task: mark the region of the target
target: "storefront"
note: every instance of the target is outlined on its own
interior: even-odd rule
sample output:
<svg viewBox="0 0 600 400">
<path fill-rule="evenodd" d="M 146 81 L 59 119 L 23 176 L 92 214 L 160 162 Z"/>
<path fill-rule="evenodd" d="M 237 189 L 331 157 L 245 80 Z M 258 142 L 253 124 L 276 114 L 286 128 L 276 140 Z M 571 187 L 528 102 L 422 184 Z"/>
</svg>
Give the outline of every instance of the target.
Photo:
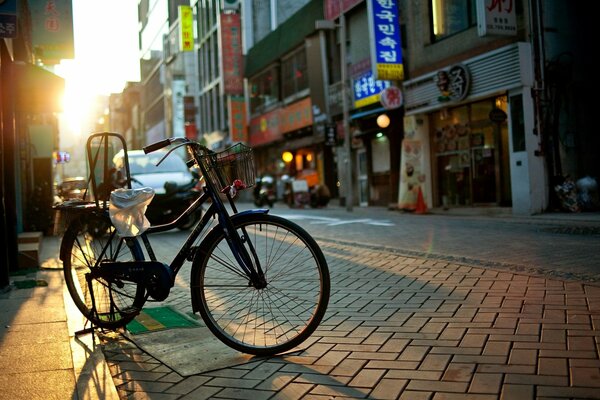
<svg viewBox="0 0 600 400">
<path fill-rule="evenodd" d="M 446 207 L 480 205 L 511 206 L 508 136 L 508 127 L 506 119 L 506 96 L 498 96 L 456 107 L 433 112 L 428 115 L 430 130 L 430 143 L 432 143 L 432 179 L 434 192 L 434 205 Z M 490 120 L 490 114 L 495 117 L 496 121 Z"/>
<path fill-rule="evenodd" d="M 543 158 L 539 156 L 539 141 L 534 132 L 534 108 L 531 96 L 532 76 L 531 49 L 528 43 L 518 43 L 492 51 L 411 80 L 404 83 L 406 112 L 404 123 L 405 135 L 402 146 L 402 159 L 400 172 L 399 207 L 403 209 L 416 209 L 419 190 L 428 207 L 450 208 L 463 207 L 510 207 L 515 214 L 534 214 L 542 211 L 546 203 L 542 190 L 532 187 L 530 182 L 545 182 L 545 171 Z"/>
<path fill-rule="evenodd" d="M 277 108 L 250 120 L 249 139 L 250 144 L 254 149 L 258 175 L 270 175 L 275 177 L 278 191 L 278 198 L 282 198 L 284 189 L 284 181 L 291 179 L 302 179 L 307 181 L 309 187 L 325 182 L 326 168 L 324 137 L 315 134 L 313 128 L 312 105 L 309 97 L 283 107 Z"/>
</svg>

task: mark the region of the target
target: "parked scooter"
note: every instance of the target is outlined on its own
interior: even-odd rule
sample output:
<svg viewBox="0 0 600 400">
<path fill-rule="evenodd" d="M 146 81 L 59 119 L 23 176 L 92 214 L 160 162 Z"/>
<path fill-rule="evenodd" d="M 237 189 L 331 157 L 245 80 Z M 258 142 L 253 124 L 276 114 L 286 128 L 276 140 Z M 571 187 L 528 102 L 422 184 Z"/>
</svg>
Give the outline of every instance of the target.
<svg viewBox="0 0 600 400">
<path fill-rule="evenodd" d="M 269 207 L 273 207 L 276 200 L 276 194 L 274 184 L 274 178 L 268 175 L 264 175 L 258 178 L 253 192 L 254 196 L 254 202 L 257 207 L 261 207 L 267 204 Z"/>
</svg>

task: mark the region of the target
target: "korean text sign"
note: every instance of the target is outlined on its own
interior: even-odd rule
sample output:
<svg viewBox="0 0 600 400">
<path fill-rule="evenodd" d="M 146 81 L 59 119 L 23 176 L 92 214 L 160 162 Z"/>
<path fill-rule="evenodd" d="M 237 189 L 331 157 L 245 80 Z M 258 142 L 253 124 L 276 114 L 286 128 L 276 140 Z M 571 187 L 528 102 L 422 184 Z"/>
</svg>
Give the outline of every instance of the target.
<svg viewBox="0 0 600 400">
<path fill-rule="evenodd" d="M 399 13 L 397 0 L 367 0 L 369 19 L 371 51 L 372 62 L 374 77 L 377 80 L 402 80 L 404 77 L 404 72 L 402 60 L 402 51 L 400 33 Z"/>
</svg>

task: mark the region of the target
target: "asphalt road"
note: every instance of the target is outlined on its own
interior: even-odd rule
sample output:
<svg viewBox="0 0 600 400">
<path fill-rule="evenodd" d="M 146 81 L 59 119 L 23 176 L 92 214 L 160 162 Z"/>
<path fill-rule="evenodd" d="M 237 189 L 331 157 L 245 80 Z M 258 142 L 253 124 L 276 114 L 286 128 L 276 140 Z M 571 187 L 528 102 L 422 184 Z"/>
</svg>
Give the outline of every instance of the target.
<svg viewBox="0 0 600 400">
<path fill-rule="evenodd" d="M 381 207 L 354 208 L 351 212 L 342 207 L 333 205 L 322 209 L 292 209 L 279 203 L 268 212 L 288 218 L 299 224 L 318 240 L 338 242 L 385 249 L 403 254 L 481 266 L 539 274 L 549 277 L 583 280 L 589 282 L 600 282 L 600 214 L 595 213 L 586 215 L 546 214 L 534 217 L 420 214 L 406 213 Z M 158 240 L 171 245 L 162 247 L 174 251 L 185 238 L 186 232 L 174 231 L 152 236 L 150 241 Z M 239 210 L 255 208 L 251 203 L 239 203 Z M 174 256 L 165 252 L 158 256 L 169 262 Z"/>
</svg>

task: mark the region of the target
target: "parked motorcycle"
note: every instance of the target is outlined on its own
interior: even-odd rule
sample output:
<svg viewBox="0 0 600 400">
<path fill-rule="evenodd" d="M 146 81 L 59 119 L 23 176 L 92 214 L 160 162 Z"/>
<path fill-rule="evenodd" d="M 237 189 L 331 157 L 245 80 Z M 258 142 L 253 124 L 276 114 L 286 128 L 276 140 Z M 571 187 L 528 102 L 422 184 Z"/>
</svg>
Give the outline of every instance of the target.
<svg viewBox="0 0 600 400">
<path fill-rule="evenodd" d="M 263 175 L 262 177 L 258 178 L 253 192 L 254 196 L 254 202 L 257 207 L 261 207 L 267 204 L 269 207 L 273 207 L 276 200 L 276 193 L 274 183 L 274 177 L 267 175 Z"/>
</svg>

